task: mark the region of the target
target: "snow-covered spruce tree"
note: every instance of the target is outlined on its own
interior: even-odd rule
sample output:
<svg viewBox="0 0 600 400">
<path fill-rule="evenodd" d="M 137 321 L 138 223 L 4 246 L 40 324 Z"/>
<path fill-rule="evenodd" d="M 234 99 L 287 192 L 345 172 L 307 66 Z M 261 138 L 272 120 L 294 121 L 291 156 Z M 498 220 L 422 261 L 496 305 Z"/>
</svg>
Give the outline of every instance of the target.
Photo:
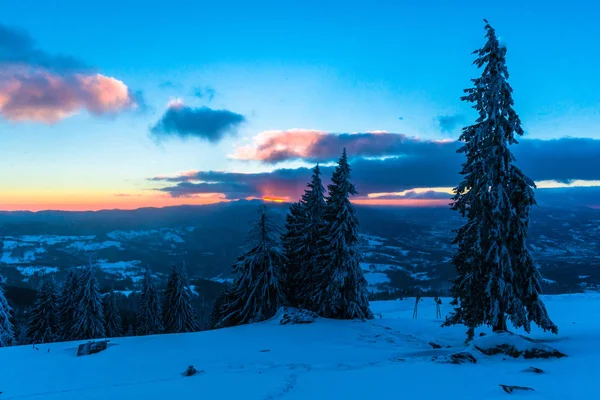
<svg viewBox="0 0 600 400">
<path fill-rule="evenodd" d="M 268 216 L 266 209 L 263 205 L 259 210 L 258 219 L 251 231 L 248 240 L 252 248 L 239 257 L 233 268 L 234 281 L 228 293 L 228 300 L 223 308 L 223 318 L 216 324 L 217 328 L 263 321 L 272 317 L 280 306 L 286 302 L 283 284 L 283 270 L 285 263 L 285 256 L 275 238 L 278 231 Z"/>
<path fill-rule="evenodd" d="M 63 341 L 74 340 L 74 317 L 76 308 L 79 303 L 79 296 L 80 292 L 79 287 L 79 280 L 80 276 L 79 272 L 72 268 L 68 273 L 62 286 L 58 299 L 58 309 L 57 313 L 59 325 L 59 339 Z"/>
<path fill-rule="evenodd" d="M 106 336 L 102 300 L 98 284 L 93 265 L 90 264 L 82 270 L 79 282 L 79 296 L 77 305 L 74 313 L 73 326 L 73 339 L 76 340 L 102 338 Z"/>
<path fill-rule="evenodd" d="M 142 287 L 140 299 L 140 307 L 138 311 L 136 320 L 137 324 L 136 330 L 136 334 L 140 336 L 158 334 L 163 331 L 161 307 L 157 290 L 154 286 L 151 270 L 146 268 L 142 283 Z"/>
<path fill-rule="evenodd" d="M 230 286 L 226 286 L 216 299 L 211 312 L 209 321 L 208 326 L 209 329 L 213 329 L 217 328 L 219 323 L 225 315 L 225 313 L 227 310 L 227 305 L 231 302 L 230 290 Z"/>
<path fill-rule="evenodd" d="M 320 246 L 318 262 L 319 270 L 314 271 L 315 285 L 310 294 L 308 301 L 312 308 L 323 317 L 343 319 L 372 319 L 373 315 L 369 307 L 367 283 L 360 266 L 361 256 L 359 250 L 358 223 L 355 209 L 348 196 L 357 194 L 354 186 L 350 181 L 350 168 L 345 148 L 332 177 L 332 183 L 327 187 L 329 191 L 323 216 L 324 223 L 320 235 Z"/>
<path fill-rule="evenodd" d="M 286 219 L 285 228 L 281 241 L 286 260 L 282 278 L 284 282 L 284 286 L 287 300 L 294 306 L 298 306 L 303 303 L 300 297 L 301 288 L 302 284 L 299 283 L 297 279 L 302 268 L 302 264 L 306 257 L 303 239 L 303 233 L 306 223 L 306 216 L 303 202 L 291 203 Z"/>
<path fill-rule="evenodd" d="M 33 308 L 30 313 L 27 324 L 27 331 L 26 335 L 32 343 L 38 344 L 43 343 L 48 343 L 56 341 L 59 337 L 58 308 L 58 296 L 56 290 L 56 285 L 53 278 L 49 277 L 44 280 L 38 291 L 36 301 Z"/>
<path fill-rule="evenodd" d="M 192 294 L 189 285 L 187 271 L 184 263 L 179 267 L 173 266 L 172 270 L 167 283 L 167 287 L 165 291 L 163 307 L 163 324 L 165 333 L 175 333 L 196 332 L 200 330 L 197 318 L 197 314 L 192 304 Z"/>
<path fill-rule="evenodd" d="M 477 57 L 474 63 L 478 68 L 483 68 L 482 76 L 472 80 L 474 87 L 465 90 L 462 100 L 472 103 L 479 116 L 475 124 L 464 128 L 460 139 L 465 145 L 458 150 L 466 155 L 466 161 L 462 167 L 463 180 L 455 189 L 453 208 L 468 220 L 458 231 L 454 242 L 459 247 L 453 261 L 458 273 L 452 288 L 454 311 L 443 325 L 463 324 L 468 327 L 467 338 L 472 339 L 476 327 L 485 324 L 493 327 L 495 332 L 506 331 L 506 315 L 515 327 L 522 327 L 529 333 L 531 321 L 537 324 L 543 329 L 557 333 L 557 327 L 549 318 L 540 297 L 541 291 L 541 277 L 528 251 L 525 243 L 529 221 L 529 211 L 535 203 L 533 189 L 536 185 L 514 165 L 515 159 L 508 147 L 517 143 L 516 137 L 523 134 L 519 117 L 513 109 L 512 89 L 507 80 L 509 76 L 506 66 L 506 47 L 500 45 L 494 29 L 485 21 L 487 43 L 483 48 L 475 51 Z"/>
<path fill-rule="evenodd" d="M 305 220 L 301 230 L 302 257 L 299 269 L 295 277 L 295 281 L 299 288 L 297 296 L 299 305 L 304 308 L 315 310 L 317 306 L 309 301 L 310 295 L 316 288 L 316 284 L 315 277 L 319 275 L 321 267 L 320 263 L 323 259 L 323 254 L 326 243 L 322 237 L 324 230 L 324 215 L 326 207 L 325 192 L 321 178 L 321 172 L 318 164 L 313 170 L 312 177 L 305 192 L 302 197 L 301 201 L 304 207 Z"/>
<path fill-rule="evenodd" d="M 11 318 L 11 313 L 12 309 L 8 303 L 3 290 L 2 286 L 0 286 L 0 347 L 7 347 L 15 344 L 15 338 L 14 327 Z"/>
<path fill-rule="evenodd" d="M 117 297 L 115 293 L 109 293 L 104 296 L 104 305 L 105 335 L 112 338 L 122 336 L 123 326 L 120 311 L 117 304 Z"/>
</svg>

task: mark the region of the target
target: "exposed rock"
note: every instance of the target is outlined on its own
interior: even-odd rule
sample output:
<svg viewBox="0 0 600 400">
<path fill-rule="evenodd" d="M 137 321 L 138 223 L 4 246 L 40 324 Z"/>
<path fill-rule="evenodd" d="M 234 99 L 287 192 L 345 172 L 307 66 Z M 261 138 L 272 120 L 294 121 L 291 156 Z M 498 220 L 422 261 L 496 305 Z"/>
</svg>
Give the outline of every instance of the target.
<svg viewBox="0 0 600 400">
<path fill-rule="evenodd" d="M 299 309 L 287 307 L 280 308 L 275 317 L 279 322 L 280 325 L 291 324 L 303 324 L 312 323 L 318 318 L 317 314 L 311 311 L 303 309 Z"/>
<path fill-rule="evenodd" d="M 536 348 L 523 352 L 523 356 L 525 359 L 540 358 L 545 358 L 543 359 L 552 358 L 559 358 L 566 357 L 566 354 L 562 353 L 555 349 L 548 350 L 544 349 L 539 349 Z"/>
<path fill-rule="evenodd" d="M 434 349 L 438 349 L 442 348 L 442 346 L 434 342 L 429 342 L 429 345 Z"/>
<path fill-rule="evenodd" d="M 439 363 L 462 364 L 469 363 L 473 363 L 473 364 L 477 363 L 476 358 L 470 353 L 466 351 L 451 354 L 440 359 Z"/>
<path fill-rule="evenodd" d="M 515 358 L 522 357 L 526 359 L 539 358 L 559 358 L 567 356 L 546 344 L 538 343 L 526 337 L 506 332 L 475 339 L 471 344 L 472 348 L 488 356 L 501 354 Z"/>
<path fill-rule="evenodd" d="M 532 388 L 520 386 L 505 385 L 501 384 L 498 386 L 501 386 L 504 391 L 509 394 L 516 390 L 525 391 L 534 391 L 534 389 Z"/>
<path fill-rule="evenodd" d="M 191 365 L 187 367 L 187 368 L 182 374 L 182 375 L 187 377 L 195 375 L 204 371 L 199 371 L 193 366 Z"/>
<path fill-rule="evenodd" d="M 108 344 L 109 340 L 103 340 L 101 341 L 89 341 L 78 346 L 77 356 L 88 355 L 98 353 L 106 349 Z"/>
<path fill-rule="evenodd" d="M 532 372 L 538 374 L 540 374 L 544 372 L 543 370 L 535 367 L 530 367 L 526 369 L 522 372 Z"/>
</svg>

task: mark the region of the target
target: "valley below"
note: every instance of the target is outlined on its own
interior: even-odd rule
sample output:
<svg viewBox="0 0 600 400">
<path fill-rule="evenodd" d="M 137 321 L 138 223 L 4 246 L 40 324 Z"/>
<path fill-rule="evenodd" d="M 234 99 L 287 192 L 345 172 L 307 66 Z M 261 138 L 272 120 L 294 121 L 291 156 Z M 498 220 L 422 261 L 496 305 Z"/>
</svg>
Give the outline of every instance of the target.
<svg viewBox="0 0 600 400">
<path fill-rule="evenodd" d="M 0 269 L 6 285 L 34 289 L 45 274 L 53 272 L 59 282 L 70 268 L 81 266 L 93 261 L 104 290 L 117 290 L 127 294 L 136 290 L 144 268 L 149 267 L 159 276 L 165 276 L 173 264 L 185 262 L 192 280 L 198 286 L 212 286 L 211 292 L 219 293 L 217 286 L 231 279 L 231 267 L 237 255 L 243 250 L 248 229 L 261 202 L 253 201 L 240 201 L 206 206 L 186 206 L 158 209 L 142 209 L 130 211 L 70 212 L 51 211 L 34 213 L 18 212 L 0 214 Z M 361 233 L 362 268 L 369 283 L 369 289 L 375 298 L 390 298 L 414 294 L 419 291 L 446 295 L 455 270 L 452 264 L 454 230 L 462 223 L 456 212 L 441 208 L 358 207 Z M 600 283 L 600 210 L 581 207 L 577 208 L 540 207 L 533 211 L 528 245 L 544 277 L 544 292 L 549 293 L 569 293 L 597 289 Z M 287 205 L 270 203 L 269 210 L 279 226 L 283 226 Z"/>
</svg>

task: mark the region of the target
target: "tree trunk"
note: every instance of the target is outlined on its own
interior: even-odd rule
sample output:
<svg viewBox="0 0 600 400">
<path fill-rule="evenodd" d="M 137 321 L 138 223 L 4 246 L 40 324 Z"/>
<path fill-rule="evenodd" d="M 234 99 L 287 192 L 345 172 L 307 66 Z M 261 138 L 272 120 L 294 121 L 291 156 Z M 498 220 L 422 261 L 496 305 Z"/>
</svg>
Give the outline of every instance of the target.
<svg viewBox="0 0 600 400">
<path fill-rule="evenodd" d="M 493 327 L 493 332 L 496 333 L 506 332 L 507 331 L 505 314 L 502 312 L 499 317 L 498 322 Z"/>
</svg>

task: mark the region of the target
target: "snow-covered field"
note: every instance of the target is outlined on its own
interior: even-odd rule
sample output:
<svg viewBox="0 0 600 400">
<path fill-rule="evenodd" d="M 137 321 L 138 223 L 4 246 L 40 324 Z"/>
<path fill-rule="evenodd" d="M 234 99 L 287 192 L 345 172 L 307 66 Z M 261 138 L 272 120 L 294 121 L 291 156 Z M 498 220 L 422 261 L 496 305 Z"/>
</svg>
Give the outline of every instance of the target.
<svg viewBox="0 0 600 400">
<path fill-rule="evenodd" d="M 383 317 L 368 322 L 354 321 L 319 320 L 308 325 L 280 325 L 275 321 L 202 333 L 114 339 L 111 346 L 103 353 L 82 357 L 75 356 L 77 342 L 39 346 L 39 351 L 27 346 L 0 349 L 0 399 L 112 399 L 282 399 L 483 399 L 487 400 L 525 397 L 533 399 L 581 400 L 597 398 L 598 362 L 600 353 L 600 294 L 546 296 L 548 310 L 561 329 L 558 336 L 535 331 L 529 336 L 541 340 L 567 354 L 566 358 L 543 360 L 505 359 L 501 356 L 478 356 L 477 364 L 441 364 L 432 359 L 465 349 L 463 327 L 439 328 L 440 321 L 435 319 L 435 307 L 432 299 L 425 298 L 419 307 L 419 320 L 412 319 L 414 300 L 375 302 L 371 308 Z M 500 384 L 528 386 L 536 391 L 508 394 L 500 388 Z M 189 378 L 181 375 L 188 365 L 193 365 L 204 373 Z M 532 365 L 545 371 L 541 374 L 523 371 Z M 450 309 L 444 298 L 443 315 Z M 431 348 L 430 341 L 440 345 L 440 349 Z"/>
</svg>

